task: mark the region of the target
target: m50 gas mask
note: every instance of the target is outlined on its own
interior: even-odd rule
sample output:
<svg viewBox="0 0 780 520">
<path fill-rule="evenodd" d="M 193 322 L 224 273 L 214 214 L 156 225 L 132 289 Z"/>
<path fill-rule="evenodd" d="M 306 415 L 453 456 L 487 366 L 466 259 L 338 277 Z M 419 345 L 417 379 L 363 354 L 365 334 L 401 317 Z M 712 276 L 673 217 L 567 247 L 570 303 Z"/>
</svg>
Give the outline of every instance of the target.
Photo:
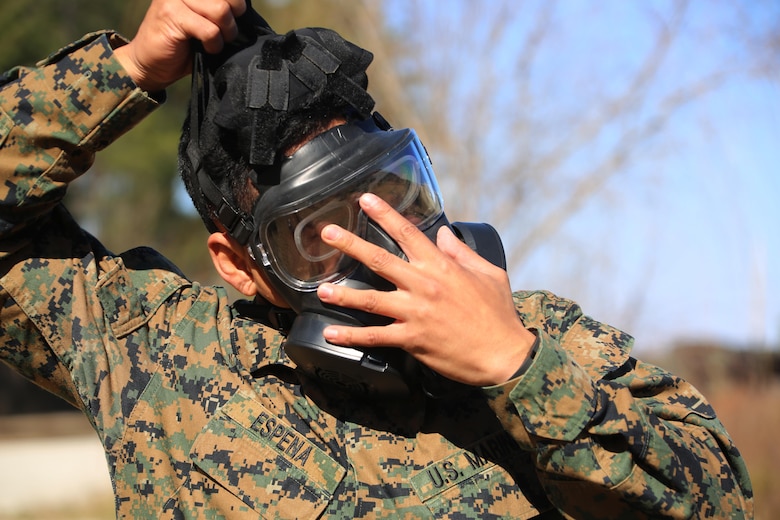
<svg viewBox="0 0 780 520">
<path fill-rule="evenodd" d="M 315 292 L 323 281 L 358 289 L 394 290 L 394 286 L 355 260 L 328 246 L 320 239 L 321 230 L 328 224 L 336 224 L 400 257 L 406 258 L 397 243 L 380 227 L 363 213 L 358 204 L 359 195 L 370 192 L 382 198 L 434 241 L 439 227 L 449 225 L 443 210 L 442 198 L 426 151 L 412 129 L 381 130 L 373 118 L 334 128 L 314 138 L 281 164 L 279 184 L 268 189 L 258 200 L 254 216 L 256 231 L 250 242 L 251 251 L 273 286 L 297 314 L 283 347 L 299 368 L 321 380 L 368 395 L 404 395 L 423 382 L 429 392 L 441 381 L 401 350 L 389 348 L 348 348 L 330 344 L 323 339 L 323 329 L 332 323 L 359 326 L 388 324 L 391 320 L 386 317 L 322 303 Z M 493 228 L 484 224 L 453 223 L 453 230 L 479 253 L 497 265 L 504 267 L 504 254 L 500 239 Z"/>
<path fill-rule="evenodd" d="M 238 21 L 241 36 L 218 57 L 196 52 L 190 113 L 190 139 L 185 152 L 192 167 L 181 169 L 189 190 L 209 231 L 225 230 L 240 244 L 245 245 L 273 287 L 291 307 L 294 318 L 286 331 L 285 351 L 301 371 L 326 383 L 367 396 L 403 396 L 421 389 L 434 395 L 445 381 L 398 348 L 348 348 L 330 344 L 323 338 L 323 329 L 330 324 L 369 326 L 389 324 L 390 318 L 321 303 L 315 291 L 321 283 L 328 282 L 358 289 L 395 290 L 394 286 L 357 261 L 326 245 L 319 236 L 324 226 L 334 223 L 404 259 L 404 253 L 390 236 L 362 212 L 357 202 L 361 194 L 370 192 L 380 196 L 433 240 L 440 226 L 448 226 L 475 251 L 498 266 L 505 267 L 504 252 L 499 235 L 487 224 L 449 223 L 444 213 L 442 199 L 427 153 L 412 129 L 393 130 L 377 113 L 372 113 L 373 100 L 367 92 L 365 71 L 372 55 L 326 29 L 305 29 L 278 36 L 251 7 Z M 206 142 L 214 143 L 214 135 L 232 135 L 256 174 L 254 182 L 260 194 L 250 215 L 238 209 L 230 179 L 213 177 L 203 167 L 201 154 Z M 337 97 L 348 109 L 352 121 L 315 136 L 288 158 L 279 158 L 279 134 L 289 112 L 309 106 L 325 94 Z M 198 204 L 198 199 L 207 201 L 208 208 Z"/>
</svg>

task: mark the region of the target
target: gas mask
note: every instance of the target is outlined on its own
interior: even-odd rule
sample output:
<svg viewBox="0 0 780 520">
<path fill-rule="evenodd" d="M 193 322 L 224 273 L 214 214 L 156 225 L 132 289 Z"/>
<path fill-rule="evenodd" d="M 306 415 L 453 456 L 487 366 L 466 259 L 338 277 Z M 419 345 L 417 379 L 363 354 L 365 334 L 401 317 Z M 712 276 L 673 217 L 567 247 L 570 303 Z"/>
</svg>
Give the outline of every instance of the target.
<svg viewBox="0 0 780 520">
<path fill-rule="evenodd" d="M 358 289 L 394 290 L 394 286 L 355 260 L 323 243 L 319 235 L 326 224 L 336 224 L 402 258 L 406 257 L 395 241 L 359 209 L 358 197 L 368 191 L 382 198 L 433 240 L 441 226 L 451 226 L 458 235 L 480 254 L 497 265 L 505 267 L 503 248 L 499 236 L 492 227 L 484 224 L 449 223 L 444 213 L 441 195 L 426 151 L 412 129 L 381 129 L 376 122 L 385 127 L 383 119 L 377 113 L 370 119 L 336 127 L 314 138 L 280 165 L 279 184 L 269 188 L 258 200 L 254 214 L 255 233 L 250 242 L 250 249 L 256 261 L 265 271 L 270 282 L 295 311 L 296 316 L 283 347 L 301 370 L 331 384 L 366 395 L 404 396 L 421 384 L 429 394 L 443 382 L 401 350 L 390 348 L 350 348 L 333 345 L 324 340 L 322 330 L 331 323 L 358 326 L 389 324 L 391 320 L 386 317 L 321 303 L 315 291 L 323 281 Z"/>
<path fill-rule="evenodd" d="M 373 109 L 365 72 L 372 54 L 346 41 L 331 30 L 313 28 L 277 35 L 249 5 L 247 13 L 237 20 L 240 37 L 216 57 L 195 51 L 190 112 L 190 136 L 183 154 L 191 165 L 182 169 L 183 179 L 209 231 L 225 231 L 247 249 L 274 289 L 287 301 L 294 314 L 291 327 L 276 324 L 286 334 L 285 351 L 303 372 L 319 380 L 364 396 L 404 396 L 421 389 L 431 395 L 445 391 L 449 383 L 397 348 L 348 348 L 330 344 L 323 338 L 322 329 L 331 324 L 369 326 L 389 324 L 390 318 L 321 303 L 315 291 L 321 283 L 328 282 L 356 289 L 395 290 L 394 286 L 361 264 L 324 244 L 319 235 L 324 226 L 334 223 L 404 259 L 405 255 L 396 243 L 360 210 L 357 198 L 368 191 L 380 196 L 433 240 L 440 226 L 448 226 L 477 253 L 504 269 L 504 252 L 498 233 L 487 224 L 449 223 L 444 213 L 440 192 L 426 151 L 412 129 L 393 130 Z M 344 105 L 352 121 L 315 136 L 288 158 L 278 158 L 279 138 L 288 113 L 308 107 L 327 94 Z M 234 199 L 229 177 L 212 177 L 203 166 L 202 151 L 226 135 L 245 153 L 260 195 L 251 214 L 243 213 Z M 269 315 L 284 315 L 284 310 L 272 310 Z"/>
</svg>

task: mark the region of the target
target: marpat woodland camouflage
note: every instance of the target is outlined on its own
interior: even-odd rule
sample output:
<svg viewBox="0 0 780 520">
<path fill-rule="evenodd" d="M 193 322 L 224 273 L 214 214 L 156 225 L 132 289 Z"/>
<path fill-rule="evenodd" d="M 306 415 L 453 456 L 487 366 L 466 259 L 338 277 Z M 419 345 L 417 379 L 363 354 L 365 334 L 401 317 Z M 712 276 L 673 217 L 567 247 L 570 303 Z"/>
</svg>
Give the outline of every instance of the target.
<svg viewBox="0 0 780 520">
<path fill-rule="evenodd" d="M 0 356 L 27 377 L 84 410 L 103 443 L 115 491 L 118 518 L 449 518 L 453 519 L 528 518 L 738 518 L 752 516 L 752 491 L 743 461 L 705 399 L 685 381 L 629 357 L 632 337 L 584 316 L 577 305 L 544 292 L 517 293 L 515 299 L 522 322 L 539 336 L 535 358 L 525 373 L 503 385 L 434 400 L 418 396 L 399 402 L 362 402 L 323 388 L 299 375 L 281 347 L 282 335 L 253 317 L 251 304 L 229 305 L 225 291 L 191 282 L 159 254 L 143 247 L 115 256 L 76 224 L 61 204 L 68 183 L 86 171 L 97 153 L 154 109 L 158 102 L 135 87 L 112 56 L 112 46 L 122 42 L 112 33 L 97 33 L 74 44 L 33 68 L 16 68 L 3 76 L 0 94 L 0 229 L 2 274 L 0 296 Z"/>
</svg>

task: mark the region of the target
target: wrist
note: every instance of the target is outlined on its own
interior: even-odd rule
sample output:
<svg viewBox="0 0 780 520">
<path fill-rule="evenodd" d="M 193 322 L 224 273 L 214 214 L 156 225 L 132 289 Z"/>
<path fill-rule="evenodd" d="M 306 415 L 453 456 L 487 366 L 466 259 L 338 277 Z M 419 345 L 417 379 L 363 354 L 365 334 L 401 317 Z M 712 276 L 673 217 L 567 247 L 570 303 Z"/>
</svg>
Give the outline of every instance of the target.
<svg viewBox="0 0 780 520">
<path fill-rule="evenodd" d="M 137 86 L 143 90 L 149 91 L 150 89 L 146 87 L 143 74 L 134 57 L 131 44 L 127 44 L 114 48 L 114 55 L 127 74 Z"/>
<path fill-rule="evenodd" d="M 158 64 L 157 67 L 150 67 L 150 63 L 145 60 L 139 59 L 139 49 L 132 40 L 130 42 L 114 48 L 114 57 L 119 63 L 130 78 L 138 88 L 148 93 L 156 93 L 164 91 L 169 85 L 185 74 L 177 74 L 175 68 L 165 69 L 162 64 Z M 159 73 L 162 69 L 166 73 Z"/>
<path fill-rule="evenodd" d="M 533 361 L 534 356 L 538 347 L 539 339 L 536 332 L 525 328 L 518 319 L 518 324 L 521 330 L 516 335 L 512 335 L 510 342 L 505 343 L 503 347 L 499 347 L 501 352 L 506 352 L 507 356 L 501 356 L 501 364 L 492 380 L 492 385 L 502 384 L 521 375 L 526 371 Z"/>
<path fill-rule="evenodd" d="M 538 335 L 534 334 L 535 340 L 526 358 L 515 373 L 511 376 L 509 380 L 514 379 L 523 375 L 528 369 L 532 364 L 538 350 L 540 341 Z M 535 331 L 531 331 L 532 333 Z"/>
</svg>

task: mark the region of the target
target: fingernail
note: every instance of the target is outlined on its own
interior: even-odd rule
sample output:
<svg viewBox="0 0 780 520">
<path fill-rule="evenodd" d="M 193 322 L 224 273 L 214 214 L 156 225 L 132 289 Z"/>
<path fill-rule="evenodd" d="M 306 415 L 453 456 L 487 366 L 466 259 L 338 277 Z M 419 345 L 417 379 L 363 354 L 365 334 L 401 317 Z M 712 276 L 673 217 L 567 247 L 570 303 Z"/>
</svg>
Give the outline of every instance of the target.
<svg viewBox="0 0 780 520">
<path fill-rule="evenodd" d="M 375 206 L 378 201 L 378 197 L 372 193 L 364 193 L 361 197 L 360 201 L 363 206 L 367 206 L 371 207 Z"/>
<path fill-rule="evenodd" d="M 330 297 L 333 293 L 333 287 L 327 284 L 323 284 L 319 286 L 317 290 L 318 294 L 321 299 L 325 299 L 330 298 Z"/>
<path fill-rule="evenodd" d="M 323 336 L 326 340 L 331 341 L 335 341 L 338 337 L 338 330 L 333 327 L 326 327 L 323 331 Z"/>
<path fill-rule="evenodd" d="M 340 230 L 339 230 L 338 226 L 332 225 L 327 225 L 322 231 L 322 237 L 329 240 L 334 240 L 338 238 L 340 234 Z"/>
</svg>

